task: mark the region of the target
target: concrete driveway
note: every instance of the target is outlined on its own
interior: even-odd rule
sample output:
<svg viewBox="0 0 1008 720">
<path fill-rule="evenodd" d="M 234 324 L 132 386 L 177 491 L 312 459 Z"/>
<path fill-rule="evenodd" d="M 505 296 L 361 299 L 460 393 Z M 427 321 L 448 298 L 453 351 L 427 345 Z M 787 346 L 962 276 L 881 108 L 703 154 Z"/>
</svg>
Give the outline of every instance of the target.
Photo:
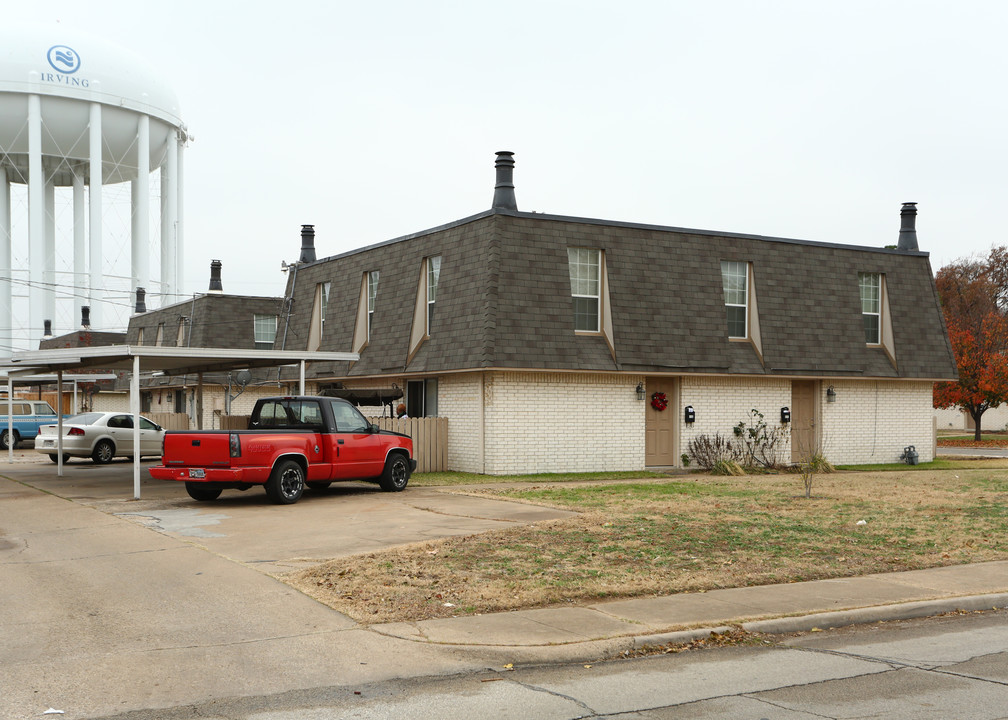
<svg viewBox="0 0 1008 720">
<path fill-rule="evenodd" d="M 0 467 L 0 719 L 38 717 L 50 708 L 65 710 L 64 718 L 82 718 L 238 696 L 277 694 L 312 687 L 346 686 L 413 675 L 455 672 L 483 668 L 479 653 L 380 636 L 267 575 L 302 565 L 305 558 L 324 558 L 556 517 L 559 513 L 536 507 L 416 489 L 389 495 L 370 485 L 343 485 L 290 506 L 272 506 L 260 490 L 227 494 L 217 503 L 195 503 L 178 483 L 142 481 L 142 501 L 132 501 L 132 465 L 126 462 L 105 466 L 70 462 L 62 479 L 47 460 Z"/>
<path fill-rule="evenodd" d="M 198 545 L 213 552 L 274 575 L 309 565 L 319 560 L 376 551 L 393 546 L 458 535 L 464 535 L 568 516 L 573 514 L 536 506 L 457 494 L 441 489 L 410 488 L 400 493 L 387 493 L 371 483 L 337 483 L 321 493 L 307 489 L 299 502 L 290 506 L 273 505 L 260 487 L 243 491 L 226 491 L 214 502 L 196 502 L 187 495 L 182 482 L 152 480 L 145 468 L 153 463 L 144 463 L 141 472 L 141 501 L 133 500 L 132 464 L 125 460 L 102 466 L 86 461 L 72 461 L 65 466 L 63 478 L 56 475 L 56 467 L 43 458 L 43 462 L 16 465 L 16 479 L 35 488 Z M 0 475 L 7 473 L 1 464 Z"/>
</svg>

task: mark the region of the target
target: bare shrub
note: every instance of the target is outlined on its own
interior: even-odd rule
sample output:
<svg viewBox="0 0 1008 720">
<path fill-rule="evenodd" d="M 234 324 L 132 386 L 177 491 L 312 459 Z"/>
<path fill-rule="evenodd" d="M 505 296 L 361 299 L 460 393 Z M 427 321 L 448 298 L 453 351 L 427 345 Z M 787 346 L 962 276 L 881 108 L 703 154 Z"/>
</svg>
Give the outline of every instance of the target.
<svg viewBox="0 0 1008 720">
<path fill-rule="evenodd" d="M 781 457 L 788 435 L 787 427 L 768 428 L 764 414 L 753 408 L 749 414 L 748 421 L 740 421 L 733 429 L 734 435 L 739 439 L 740 461 L 744 466 L 753 467 L 761 466 L 770 469 L 779 467 L 781 463 Z"/>
<path fill-rule="evenodd" d="M 738 462 L 739 454 L 732 441 L 717 433 L 712 436 L 704 434 L 690 440 L 688 444 L 688 454 L 696 461 L 698 466 L 706 470 L 712 470 L 718 463 L 727 462 Z"/>
</svg>

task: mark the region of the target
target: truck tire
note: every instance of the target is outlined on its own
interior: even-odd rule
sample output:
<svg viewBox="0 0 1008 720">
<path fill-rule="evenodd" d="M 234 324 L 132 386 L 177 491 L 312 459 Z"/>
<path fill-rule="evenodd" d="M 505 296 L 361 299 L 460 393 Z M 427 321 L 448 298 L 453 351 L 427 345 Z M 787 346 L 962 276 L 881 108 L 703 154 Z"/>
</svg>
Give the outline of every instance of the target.
<svg viewBox="0 0 1008 720">
<path fill-rule="evenodd" d="M 91 455 L 93 461 L 98 464 L 107 464 L 111 462 L 115 455 L 115 447 L 112 441 L 107 439 L 103 439 L 96 444 Z"/>
<path fill-rule="evenodd" d="M 267 495 L 275 504 L 292 504 L 297 502 L 302 496 L 305 486 L 305 473 L 300 464 L 292 459 L 278 461 L 265 485 Z"/>
<path fill-rule="evenodd" d="M 8 430 L 3 430 L 0 434 L 0 446 L 3 450 L 7 450 L 11 447 L 10 440 L 11 435 Z M 13 446 L 15 449 L 17 446 L 18 438 L 16 432 L 12 435 L 14 439 Z"/>
<path fill-rule="evenodd" d="M 393 452 L 388 457 L 386 461 L 383 473 L 379 481 L 380 486 L 384 491 L 393 492 L 402 491 L 407 485 L 410 474 L 410 464 L 406 455 L 400 452 Z"/>
<path fill-rule="evenodd" d="M 185 482 L 187 492 L 190 497 L 198 501 L 212 501 L 217 499 L 222 493 L 222 488 L 214 483 L 192 482 Z"/>
</svg>

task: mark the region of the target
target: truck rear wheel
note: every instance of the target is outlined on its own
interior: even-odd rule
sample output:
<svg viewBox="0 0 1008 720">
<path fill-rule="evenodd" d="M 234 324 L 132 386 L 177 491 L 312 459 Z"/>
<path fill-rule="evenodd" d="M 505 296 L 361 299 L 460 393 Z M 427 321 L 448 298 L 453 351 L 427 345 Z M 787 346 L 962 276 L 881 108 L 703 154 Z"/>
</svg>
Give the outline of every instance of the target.
<svg viewBox="0 0 1008 720">
<path fill-rule="evenodd" d="M 212 483 L 192 482 L 185 482 L 187 492 L 190 497 L 198 501 L 212 501 L 216 499 L 222 494 L 222 487 Z"/>
<path fill-rule="evenodd" d="M 293 460 L 281 460 L 274 468 L 265 486 L 267 495 L 276 504 L 292 504 L 297 502 L 303 494 L 305 483 L 305 474 L 300 464 Z"/>
<path fill-rule="evenodd" d="M 390 492 L 403 490 L 407 485 L 410 474 L 410 465 L 407 457 L 402 452 L 393 452 L 389 456 L 386 461 L 383 473 L 379 481 L 380 486 L 382 490 Z"/>
</svg>

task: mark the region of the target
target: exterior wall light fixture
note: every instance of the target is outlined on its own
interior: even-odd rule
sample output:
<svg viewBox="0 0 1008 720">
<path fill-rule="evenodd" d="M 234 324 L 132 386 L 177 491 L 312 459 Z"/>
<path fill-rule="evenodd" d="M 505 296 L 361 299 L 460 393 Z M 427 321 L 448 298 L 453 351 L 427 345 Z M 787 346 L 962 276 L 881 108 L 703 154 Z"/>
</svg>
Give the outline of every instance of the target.
<svg viewBox="0 0 1008 720">
<path fill-rule="evenodd" d="M 836 402 L 836 393 L 832 385 L 827 388 L 826 394 L 827 402 L 832 403 Z"/>
<path fill-rule="evenodd" d="M 638 401 L 643 401 L 645 398 L 645 390 L 642 382 L 639 382 L 636 388 L 636 397 Z"/>
</svg>

